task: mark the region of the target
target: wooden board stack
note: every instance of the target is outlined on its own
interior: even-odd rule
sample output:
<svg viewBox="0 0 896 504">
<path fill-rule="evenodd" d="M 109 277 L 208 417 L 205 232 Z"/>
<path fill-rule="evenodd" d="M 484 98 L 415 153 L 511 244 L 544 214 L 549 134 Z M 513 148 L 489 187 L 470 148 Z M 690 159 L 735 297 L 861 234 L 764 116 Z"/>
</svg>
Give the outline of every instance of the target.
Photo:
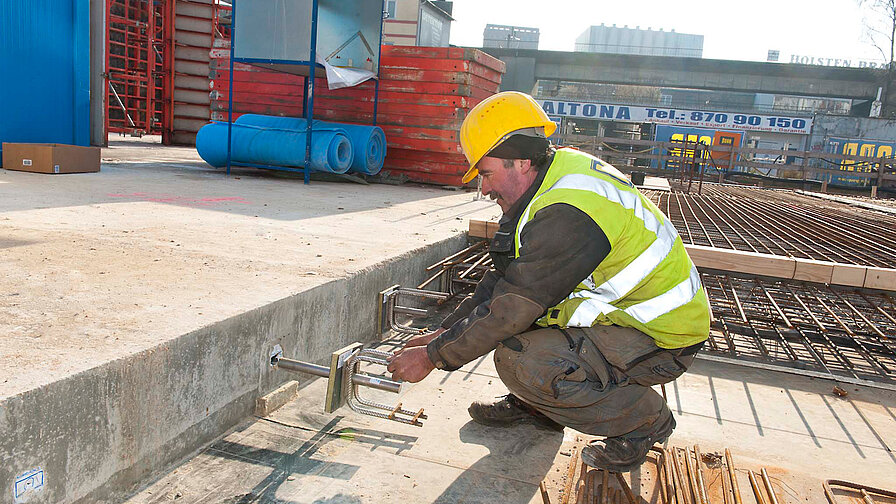
<svg viewBox="0 0 896 504">
<path fill-rule="evenodd" d="M 505 66 L 503 62 L 477 49 L 447 47 L 382 46 L 379 96 L 377 108 L 377 123 L 386 133 L 388 149 L 383 171 L 395 175 L 404 175 L 413 181 L 460 186 L 460 178 L 468 167 L 459 146 L 459 128 L 469 110 L 483 99 L 497 92 Z M 243 113 L 295 116 L 301 116 L 303 90 L 301 77 L 243 64 L 234 64 L 234 119 Z M 314 118 L 349 123 L 372 124 L 374 104 L 374 84 L 369 81 L 353 88 L 329 90 L 324 79 L 315 79 Z M 226 41 L 218 41 L 212 55 L 210 78 L 212 120 L 227 120 L 229 75 L 229 52 Z"/>
</svg>

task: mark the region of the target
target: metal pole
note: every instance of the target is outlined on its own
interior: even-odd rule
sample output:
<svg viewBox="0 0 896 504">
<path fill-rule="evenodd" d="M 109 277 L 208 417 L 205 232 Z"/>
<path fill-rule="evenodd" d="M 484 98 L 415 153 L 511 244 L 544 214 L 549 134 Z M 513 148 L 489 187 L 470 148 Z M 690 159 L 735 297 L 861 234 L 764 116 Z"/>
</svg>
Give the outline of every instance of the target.
<svg viewBox="0 0 896 504">
<path fill-rule="evenodd" d="M 329 377 L 329 368 L 327 367 L 311 363 L 284 358 L 280 358 L 275 361 L 273 366 L 289 371 L 310 374 L 321 377 Z"/>
<path fill-rule="evenodd" d="M 313 0 L 311 17 L 311 42 L 309 62 L 309 73 L 305 90 L 305 99 L 307 100 L 306 121 L 307 128 L 306 135 L 306 150 L 304 170 L 304 184 L 310 184 L 312 133 L 313 119 L 314 83 L 316 71 L 317 31 L 318 5 L 318 0 Z"/>
<path fill-rule="evenodd" d="M 234 87 L 233 83 L 234 73 L 234 51 L 236 35 L 236 0 L 231 3 L 231 30 L 230 51 L 229 74 L 228 112 L 228 133 L 227 137 L 226 174 L 230 176 L 231 170 L 231 151 L 233 111 L 233 93 Z"/>
<path fill-rule="evenodd" d="M 281 357 L 271 363 L 276 367 L 289 371 L 310 374 L 322 377 L 329 377 L 329 368 L 324 366 Z M 401 387 L 401 383 L 384 378 L 377 377 L 365 374 L 355 374 L 352 379 L 354 383 L 376 389 L 396 393 L 400 392 Z"/>
<path fill-rule="evenodd" d="M 808 156 L 809 152 L 811 148 L 811 144 L 815 125 L 816 118 L 816 114 L 813 112 L 813 119 L 812 124 L 810 128 L 809 134 L 805 142 L 803 155 L 803 159 L 801 164 L 802 178 L 802 183 L 801 188 L 806 191 L 807 170 L 809 157 Z"/>
<path fill-rule="evenodd" d="M 131 117 L 121 99 L 110 80 L 109 86 L 119 106 L 125 114 L 127 118 L 129 123 L 132 127 L 136 127 L 134 122 Z"/>
</svg>

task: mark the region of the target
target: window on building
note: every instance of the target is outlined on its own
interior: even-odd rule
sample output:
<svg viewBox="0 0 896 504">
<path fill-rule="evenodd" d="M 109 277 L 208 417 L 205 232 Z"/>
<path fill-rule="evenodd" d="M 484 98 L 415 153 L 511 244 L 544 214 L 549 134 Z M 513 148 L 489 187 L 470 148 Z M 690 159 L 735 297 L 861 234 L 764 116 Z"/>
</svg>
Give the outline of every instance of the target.
<svg viewBox="0 0 896 504">
<path fill-rule="evenodd" d="M 395 18 L 396 14 L 396 6 L 397 0 L 387 0 L 385 4 L 385 11 L 387 19 L 391 19 Z"/>
</svg>

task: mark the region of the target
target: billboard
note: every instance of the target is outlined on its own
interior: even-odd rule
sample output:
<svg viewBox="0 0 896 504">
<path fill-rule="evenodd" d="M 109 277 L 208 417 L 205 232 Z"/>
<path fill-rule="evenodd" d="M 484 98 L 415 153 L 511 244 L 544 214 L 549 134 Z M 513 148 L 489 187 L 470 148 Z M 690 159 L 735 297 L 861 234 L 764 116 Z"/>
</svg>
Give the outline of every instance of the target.
<svg viewBox="0 0 896 504">
<path fill-rule="evenodd" d="M 749 113 L 715 112 L 681 109 L 556 100 L 540 99 L 537 101 L 549 116 L 558 116 L 602 120 L 607 120 L 680 126 L 695 128 L 804 134 L 809 135 L 812 125 L 813 118 L 783 115 L 762 115 Z"/>
<path fill-rule="evenodd" d="M 697 142 L 709 146 L 742 146 L 743 133 L 738 131 L 718 130 L 695 128 L 688 128 L 673 126 L 657 126 L 655 132 L 655 140 L 663 142 Z M 730 152 L 713 149 L 702 152 L 702 158 L 707 168 L 715 167 L 719 169 L 724 170 L 728 168 L 731 154 Z M 693 157 L 693 150 L 669 149 L 668 155 L 687 157 Z M 678 161 L 668 159 L 663 167 L 667 169 L 678 169 Z M 654 161 L 651 167 L 658 167 L 658 162 Z"/>
<path fill-rule="evenodd" d="M 896 147 L 896 143 L 872 140 L 860 140 L 835 137 L 830 137 L 824 151 L 833 153 L 856 156 L 893 158 Z M 857 162 L 853 160 L 837 160 L 841 171 L 846 172 L 841 176 L 833 176 L 830 182 L 847 185 L 865 185 L 867 179 L 849 176 L 848 173 L 872 173 L 876 168 L 872 163 L 862 162 Z"/>
</svg>

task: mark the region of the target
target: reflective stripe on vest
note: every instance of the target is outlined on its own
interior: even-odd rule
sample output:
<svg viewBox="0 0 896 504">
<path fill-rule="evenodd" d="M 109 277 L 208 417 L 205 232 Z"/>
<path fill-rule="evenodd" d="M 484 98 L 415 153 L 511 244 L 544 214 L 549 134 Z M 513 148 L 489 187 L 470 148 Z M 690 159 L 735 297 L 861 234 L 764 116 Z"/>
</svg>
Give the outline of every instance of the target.
<svg viewBox="0 0 896 504">
<path fill-rule="evenodd" d="M 601 324 L 632 327 L 652 337 L 660 348 L 682 348 L 705 340 L 709 333 L 710 316 L 708 301 L 699 276 L 676 231 L 666 216 L 632 186 L 618 170 L 587 154 L 569 149 L 559 149 L 545 176 L 544 181 L 525 209 L 515 231 L 516 256 L 521 253 L 523 230 L 531 218 L 542 209 L 555 204 L 571 205 L 589 216 L 604 232 L 611 245 L 610 253 L 567 297 L 548 309 L 535 323 L 541 326 L 586 327 Z M 562 239 L 577 239 L 570 235 Z"/>
<path fill-rule="evenodd" d="M 556 189 L 572 189 L 592 192 L 630 210 L 656 238 L 651 245 L 612 277 L 592 290 L 573 292 L 567 299 L 585 298 L 573 314 L 567 325 L 577 327 L 589 327 L 599 315 L 618 310 L 611 303 L 623 297 L 659 266 L 668 256 L 678 237 L 677 231 L 668 221 L 662 222 L 649 210 L 644 207 L 639 194 L 620 190 L 610 182 L 589 175 L 571 174 L 562 177 L 546 191 L 534 198 L 527 207 L 517 228 L 517 241 L 519 245 L 522 230 L 530 218 L 532 207 L 540 197 Z M 692 268 L 690 276 L 665 293 L 627 308 L 625 312 L 640 322 L 645 323 L 691 301 L 702 286 L 696 268 Z"/>
<path fill-rule="evenodd" d="M 697 269 L 693 267 L 688 279 L 684 280 L 668 291 L 653 298 L 634 305 L 623 310 L 626 313 L 643 324 L 647 323 L 693 300 L 701 286 L 700 278 Z M 590 327 L 598 316 L 617 310 L 617 308 L 603 300 L 600 296 L 591 291 L 583 290 L 570 295 L 567 299 L 583 298 L 585 299 L 576 309 L 569 321 L 567 326 L 576 327 Z"/>
</svg>

